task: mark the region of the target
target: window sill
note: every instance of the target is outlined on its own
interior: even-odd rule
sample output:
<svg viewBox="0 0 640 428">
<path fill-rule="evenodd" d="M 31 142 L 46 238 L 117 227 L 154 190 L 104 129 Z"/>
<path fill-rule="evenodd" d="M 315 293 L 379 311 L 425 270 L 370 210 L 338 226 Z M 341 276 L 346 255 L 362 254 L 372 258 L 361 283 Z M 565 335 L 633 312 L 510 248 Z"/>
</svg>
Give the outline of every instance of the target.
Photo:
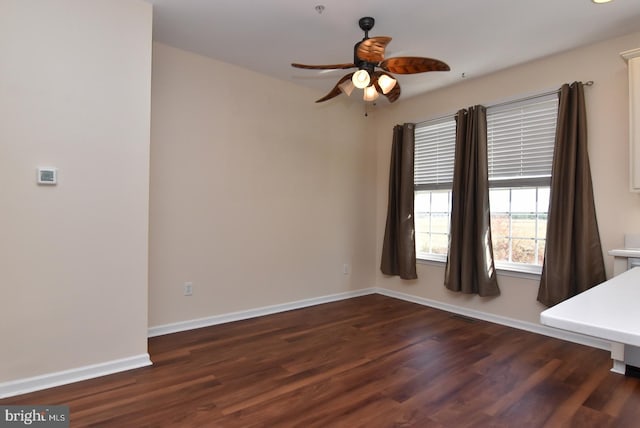
<svg viewBox="0 0 640 428">
<path fill-rule="evenodd" d="M 511 266 L 497 265 L 496 270 L 498 275 L 526 279 L 539 281 L 541 276 L 541 267 L 537 266 Z M 427 258 L 423 255 L 422 258 L 417 258 L 415 263 L 419 264 L 444 267 L 446 260 L 446 256 L 435 256 Z"/>
</svg>

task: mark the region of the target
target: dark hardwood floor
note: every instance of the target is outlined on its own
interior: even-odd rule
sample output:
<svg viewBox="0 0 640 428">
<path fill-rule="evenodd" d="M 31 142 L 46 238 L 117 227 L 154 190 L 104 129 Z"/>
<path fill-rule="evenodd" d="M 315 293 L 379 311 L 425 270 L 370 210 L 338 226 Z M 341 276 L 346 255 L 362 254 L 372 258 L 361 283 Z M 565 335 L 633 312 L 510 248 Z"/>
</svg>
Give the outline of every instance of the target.
<svg viewBox="0 0 640 428">
<path fill-rule="evenodd" d="M 612 374 L 610 353 L 486 322 L 467 319 L 449 313 L 378 295 L 372 295 L 264 317 L 148 339 L 153 366 L 2 400 L 0 404 L 69 404 L 72 427 L 94 426 L 105 427 L 406 427 L 640 427 L 640 379 Z"/>
</svg>

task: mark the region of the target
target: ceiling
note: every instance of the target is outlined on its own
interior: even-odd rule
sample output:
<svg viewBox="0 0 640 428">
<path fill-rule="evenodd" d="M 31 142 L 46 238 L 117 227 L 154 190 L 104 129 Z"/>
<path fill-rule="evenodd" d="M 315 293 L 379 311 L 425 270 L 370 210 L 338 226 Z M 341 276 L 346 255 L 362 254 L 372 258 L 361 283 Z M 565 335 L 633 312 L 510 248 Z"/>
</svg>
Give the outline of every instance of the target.
<svg viewBox="0 0 640 428">
<path fill-rule="evenodd" d="M 472 78 L 555 53 L 640 30 L 640 0 L 615 0 L 606 4 L 595 4 L 590 0 L 302 0 L 146 0 L 154 5 L 154 40 L 252 70 L 270 76 L 327 93 L 348 70 L 323 71 L 295 69 L 289 65 L 293 62 L 312 64 L 348 63 L 353 61 L 353 45 L 364 37 L 357 20 L 364 16 L 372 16 L 377 21 L 369 36 L 389 36 L 393 38 L 386 51 L 386 56 L 423 56 L 439 59 L 449 64 L 451 71 L 396 76 L 401 86 L 403 99 L 454 83 L 464 78 Z M 325 6 L 322 14 L 316 11 L 317 4 Z"/>
</svg>

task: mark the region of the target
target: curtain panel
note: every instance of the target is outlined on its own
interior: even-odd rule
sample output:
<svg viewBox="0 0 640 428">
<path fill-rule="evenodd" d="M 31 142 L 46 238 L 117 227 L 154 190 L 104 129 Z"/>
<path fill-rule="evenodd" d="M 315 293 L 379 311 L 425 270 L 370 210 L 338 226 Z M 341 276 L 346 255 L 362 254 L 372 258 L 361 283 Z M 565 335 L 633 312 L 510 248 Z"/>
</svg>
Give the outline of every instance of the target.
<svg viewBox="0 0 640 428">
<path fill-rule="evenodd" d="M 452 191 L 452 205 L 449 249 L 445 271 L 445 287 L 451 291 L 477 294 L 481 296 L 494 296 L 500 294 L 494 265 L 490 223 L 487 155 L 487 132 L 486 109 L 483 105 L 460 110 L 456 116 L 456 142 Z"/>
<path fill-rule="evenodd" d="M 415 231 L 414 214 L 414 124 L 395 125 L 393 133 L 388 198 L 388 207 L 381 262 L 381 271 L 388 275 L 396 275 L 403 279 L 417 279 L 416 266 Z"/>
<path fill-rule="evenodd" d="M 594 286 L 606 280 L 604 261 L 596 216 L 587 146 L 587 123 L 583 84 L 579 82 L 562 85 L 559 94 L 558 118 L 552 172 L 545 255 L 537 300 L 548 306 L 552 306 Z"/>
</svg>

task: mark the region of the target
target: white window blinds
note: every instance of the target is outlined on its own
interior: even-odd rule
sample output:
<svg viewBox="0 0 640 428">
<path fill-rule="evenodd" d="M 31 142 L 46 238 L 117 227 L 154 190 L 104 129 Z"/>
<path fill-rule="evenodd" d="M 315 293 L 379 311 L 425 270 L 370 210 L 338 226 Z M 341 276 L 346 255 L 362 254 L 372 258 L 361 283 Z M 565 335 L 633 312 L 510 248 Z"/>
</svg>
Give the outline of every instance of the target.
<svg viewBox="0 0 640 428">
<path fill-rule="evenodd" d="M 491 187 L 548 186 L 550 182 L 554 148 L 558 101 L 558 94 L 554 93 L 487 108 L 487 138 L 489 183 Z M 444 118 L 420 123 L 415 126 L 414 180 L 416 190 L 427 190 L 450 189 L 453 177 L 456 124 L 454 115 Z"/>
<path fill-rule="evenodd" d="M 415 130 L 414 175 L 415 190 L 427 190 L 446 189 L 451 187 L 454 163 L 456 122 L 454 116 L 420 123 L 416 125 Z"/>
<path fill-rule="evenodd" d="M 556 93 L 505 104 L 487 109 L 488 166 L 490 187 L 506 187 L 528 185 L 534 186 L 549 185 L 550 181 L 554 147 L 558 102 Z"/>
</svg>

